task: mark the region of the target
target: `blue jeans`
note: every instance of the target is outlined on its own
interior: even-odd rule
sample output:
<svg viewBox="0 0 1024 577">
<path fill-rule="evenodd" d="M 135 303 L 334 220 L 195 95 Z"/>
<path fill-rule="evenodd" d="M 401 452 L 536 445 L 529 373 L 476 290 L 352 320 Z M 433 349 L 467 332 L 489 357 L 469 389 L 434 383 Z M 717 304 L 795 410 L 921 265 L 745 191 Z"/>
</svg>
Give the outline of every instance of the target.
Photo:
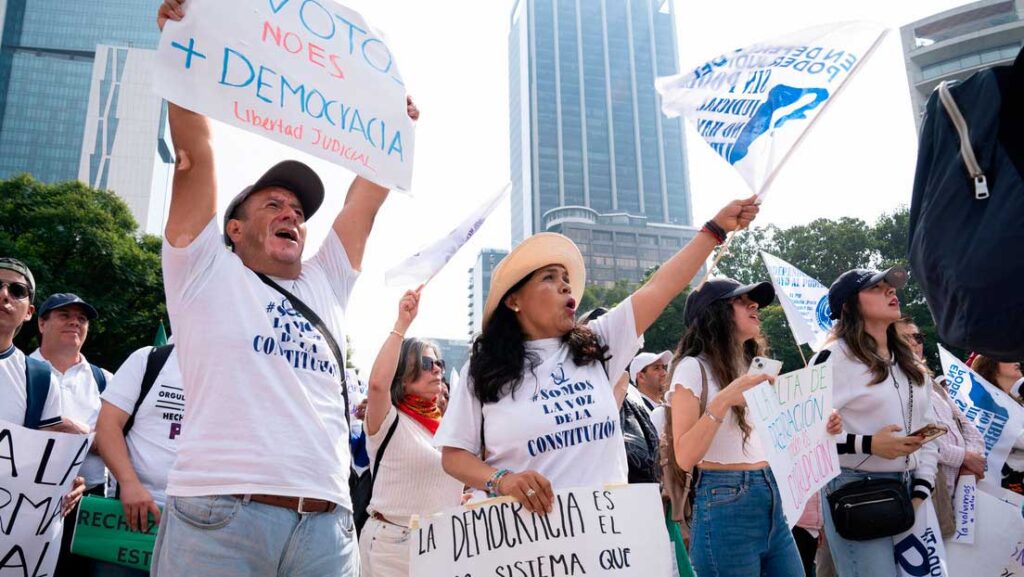
<svg viewBox="0 0 1024 577">
<path fill-rule="evenodd" d="M 822 491 L 822 501 L 825 533 L 838 577 L 898 577 L 899 573 L 896 566 L 892 536 L 866 541 L 855 541 L 844 539 L 836 531 L 827 499 L 828 494 L 849 483 L 867 478 L 894 479 L 903 479 L 904 473 L 878 473 L 842 468 L 839 476 L 828 483 Z"/>
<path fill-rule="evenodd" d="M 196 497 L 169 497 L 162 517 L 155 548 L 151 572 L 154 577 L 177 577 L 195 575 L 216 575 L 220 577 L 359 577 L 358 547 L 351 513 L 340 509 L 327 513 L 302 514 L 279 507 L 244 500 L 228 495 Z"/>
<path fill-rule="evenodd" d="M 800 556 L 782 509 L 781 499 L 773 476 L 768 468 L 749 471 L 732 471 L 700 470 L 695 496 L 690 554 L 694 571 L 700 577 L 803 577 L 804 573 Z"/>
</svg>

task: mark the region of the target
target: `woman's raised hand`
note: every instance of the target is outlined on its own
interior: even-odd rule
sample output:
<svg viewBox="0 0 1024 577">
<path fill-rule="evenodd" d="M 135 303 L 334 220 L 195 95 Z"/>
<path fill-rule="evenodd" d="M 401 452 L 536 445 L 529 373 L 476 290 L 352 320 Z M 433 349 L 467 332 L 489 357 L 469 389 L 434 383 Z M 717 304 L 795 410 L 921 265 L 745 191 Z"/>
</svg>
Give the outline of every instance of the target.
<svg viewBox="0 0 1024 577">
<path fill-rule="evenodd" d="M 712 219 L 715 223 L 727 232 L 746 229 L 755 218 L 759 211 L 759 207 L 757 203 L 757 195 L 745 199 L 732 201 L 720 210 L 718 214 Z"/>
<path fill-rule="evenodd" d="M 414 290 L 410 290 L 406 291 L 399 303 L 399 311 L 398 318 L 395 325 L 395 330 L 404 335 L 405 332 L 415 319 L 418 313 L 419 299 L 423 285 Z"/>
</svg>

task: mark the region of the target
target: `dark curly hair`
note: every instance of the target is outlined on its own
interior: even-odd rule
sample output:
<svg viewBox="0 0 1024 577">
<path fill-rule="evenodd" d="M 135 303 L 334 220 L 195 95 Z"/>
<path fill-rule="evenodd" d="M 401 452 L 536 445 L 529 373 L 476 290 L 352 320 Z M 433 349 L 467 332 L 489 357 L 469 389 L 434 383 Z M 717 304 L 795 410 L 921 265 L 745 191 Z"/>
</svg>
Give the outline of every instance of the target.
<svg viewBox="0 0 1024 577">
<path fill-rule="evenodd" d="M 687 329 L 682 336 L 675 352 L 671 373 L 683 358 L 704 356 L 710 365 L 711 373 L 722 390 L 742 374 L 736 364 L 733 353 L 738 347 L 742 352 L 742 361 L 748 365 L 755 356 L 767 356 L 767 344 L 762 336 L 739 343 L 735 342 L 734 332 L 735 324 L 732 303 L 734 299 L 723 299 L 711 303 Z M 746 407 L 733 406 L 731 410 L 736 417 L 745 445 L 749 439 L 752 429 L 746 418 Z"/>
<path fill-rule="evenodd" d="M 526 337 L 514 312 L 503 304 L 506 298 L 524 286 L 534 273 L 530 273 L 505 293 L 480 334 L 474 339 L 470 356 L 469 373 L 473 381 L 474 393 L 482 403 L 495 403 L 508 394 L 514 395 L 521 383 L 526 370 L 533 371 L 542 360 L 535 354 L 528 352 L 525 347 Z M 595 362 L 605 362 L 611 358 L 608 354 L 608 346 L 603 344 L 595 333 L 584 325 L 578 325 L 561 337 L 569 346 L 574 363 L 578 366 L 585 366 Z"/>
</svg>

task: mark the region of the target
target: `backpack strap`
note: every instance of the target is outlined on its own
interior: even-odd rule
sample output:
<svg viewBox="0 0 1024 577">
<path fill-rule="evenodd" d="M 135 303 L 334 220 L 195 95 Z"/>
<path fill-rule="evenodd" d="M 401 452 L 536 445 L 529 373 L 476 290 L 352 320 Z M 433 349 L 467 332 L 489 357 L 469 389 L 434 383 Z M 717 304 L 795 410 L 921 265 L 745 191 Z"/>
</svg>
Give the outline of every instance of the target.
<svg viewBox="0 0 1024 577">
<path fill-rule="evenodd" d="M 256 273 L 260 280 L 287 298 L 292 306 L 319 331 L 334 355 L 338 364 L 338 369 L 341 389 L 344 400 L 346 422 L 350 432 L 351 430 L 349 397 L 347 387 L 343 354 L 337 342 L 325 324 L 315 312 L 299 298 L 282 287 L 265 274 L 261 273 Z"/>
<path fill-rule="evenodd" d="M 700 369 L 702 382 L 701 388 L 701 392 L 699 400 L 699 416 L 703 416 L 706 411 L 708 399 L 708 382 L 707 373 L 705 368 L 703 362 L 696 358 Z"/>
<path fill-rule="evenodd" d="M 50 391 L 52 373 L 48 364 L 31 357 L 25 357 L 26 367 L 26 409 L 24 421 L 24 427 L 31 429 L 38 429 L 43 426 L 42 419 L 43 410 Z"/>
<path fill-rule="evenodd" d="M 106 387 L 107 382 L 106 377 L 102 369 L 95 365 L 90 363 L 90 367 L 94 380 L 97 385 L 98 389 L 101 394 L 103 393 Z"/>
<path fill-rule="evenodd" d="M 168 360 L 174 348 L 174 344 L 170 344 L 152 348 L 148 355 L 144 374 L 141 382 L 139 395 L 135 403 L 131 414 L 125 424 L 122 431 L 125 438 L 133 426 L 138 412 L 143 402 L 155 383 L 156 379 Z"/>
</svg>

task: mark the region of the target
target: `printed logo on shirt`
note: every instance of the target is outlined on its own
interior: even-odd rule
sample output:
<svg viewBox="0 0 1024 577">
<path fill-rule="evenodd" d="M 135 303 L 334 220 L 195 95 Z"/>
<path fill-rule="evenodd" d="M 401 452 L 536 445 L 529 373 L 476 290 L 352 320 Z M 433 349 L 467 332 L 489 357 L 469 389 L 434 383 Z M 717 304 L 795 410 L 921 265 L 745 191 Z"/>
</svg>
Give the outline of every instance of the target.
<svg viewBox="0 0 1024 577">
<path fill-rule="evenodd" d="M 323 337 L 315 327 L 293 308 L 287 298 L 283 298 L 279 301 L 271 301 L 263 308 L 276 334 L 272 335 L 256 335 L 252 342 L 253 350 L 259 354 L 282 356 L 294 369 L 317 373 L 324 373 L 333 376 L 337 374 L 338 368 Z"/>
<path fill-rule="evenodd" d="M 160 383 L 157 388 L 155 406 L 160 413 L 161 420 L 168 424 L 168 439 L 175 440 L 181 433 L 181 423 L 185 408 L 185 399 L 183 389 L 178 387 L 171 386 L 164 383 Z"/>
<path fill-rule="evenodd" d="M 550 386 L 539 388 L 530 401 L 539 404 L 544 415 L 549 417 L 556 430 L 531 440 L 527 441 L 527 452 L 534 457 L 547 452 L 605 439 L 614 435 L 618 423 L 617 414 L 615 419 L 608 417 L 603 420 L 595 420 L 593 414 L 596 402 L 594 394 L 595 386 L 588 380 L 574 381 L 566 375 L 564 365 L 560 362 L 550 376 Z"/>
</svg>

